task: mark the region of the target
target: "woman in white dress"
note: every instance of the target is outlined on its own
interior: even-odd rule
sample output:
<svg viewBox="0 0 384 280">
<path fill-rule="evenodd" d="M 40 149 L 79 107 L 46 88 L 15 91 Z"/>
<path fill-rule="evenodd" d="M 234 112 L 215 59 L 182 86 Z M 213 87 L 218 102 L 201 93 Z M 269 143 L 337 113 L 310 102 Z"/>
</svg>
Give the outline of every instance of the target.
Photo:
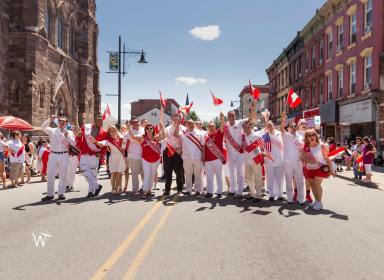
<svg viewBox="0 0 384 280">
<path fill-rule="evenodd" d="M 110 148 L 111 154 L 109 160 L 109 169 L 111 173 L 111 178 L 112 194 L 122 194 L 122 175 L 126 168 L 126 164 L 124 154 L 122 147 L 122 139 L 116 127 L 113 126 L 108 129 L 107 134 L 107 139 L 96 143 L 101 146 L 106 146 Z"/>
</svg>

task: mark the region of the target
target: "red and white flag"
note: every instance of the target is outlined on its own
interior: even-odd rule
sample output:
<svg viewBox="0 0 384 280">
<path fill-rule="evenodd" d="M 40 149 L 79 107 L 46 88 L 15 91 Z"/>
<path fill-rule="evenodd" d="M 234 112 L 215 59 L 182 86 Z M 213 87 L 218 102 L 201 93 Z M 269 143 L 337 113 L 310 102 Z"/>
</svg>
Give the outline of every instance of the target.
<svg viewBox="0 0 384 280">
<path fill-rule="evenodd" d="M 214 106 L 218 106 L 222 104 L 223 104 L 223 100 L 219 98 L 218 98 L 214 95 L 212 91 L 210 91 L 212 96 Z"/>
<path fill-rule="evenodd" d="M 302 100 L 301 99 L 292 88 L 289 91 L 287 100 L 287 104 L 293 109 L 297 107 L 297 106 L 301 104 Z"/>
<path fill-rule="evenodd" d="M 106 108 L 102 116 L 102 120 L 104 121 L 105 120 L 111 116 L 109 105 L 107 103 Z"/>
<path fill-rule="evenodd" d="M 160 95 L 160 101 L 161 105 L 165 110 L 167 102 L 167 99 L 164 98 L 161 91 L 159 91 Z"/>
<path fill-rule="evenodd" d="M 189 114 L 190 110 L 193 105 L 193 102 L 189 104 L 190 105 L 184 106 L 179 108 L 179 112 L 180 112 L 186 115 Z"/>
<path fill-rule="evenodd" d="M 329 153 L 328 156 L 331 159 L 329 160 L 333 160 L 338 156 L 344 153 L 346 149 L 344 148 L 346 147 L 341 147 Z"/>
<path fill-rule="evenodd" d="M 249 81 L 250 93 L 256 101 L 257 99 L 258 101 L 260 94 L 260 90 L 257 88 L 252 86 L 252 84 L 250 80 Z"/>
</svg>

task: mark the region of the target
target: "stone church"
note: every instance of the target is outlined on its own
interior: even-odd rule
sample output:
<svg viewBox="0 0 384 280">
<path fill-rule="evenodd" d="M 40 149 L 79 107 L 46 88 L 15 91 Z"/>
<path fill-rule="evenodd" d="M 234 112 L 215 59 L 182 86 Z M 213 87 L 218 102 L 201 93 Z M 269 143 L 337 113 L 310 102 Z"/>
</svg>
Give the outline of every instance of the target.
<svg viewBox="0 0 384 280">
<path fill-rule="evenodd" d="M 37 127 L 52 114 L 66 115 L 72 123 L 92 122 L 100 109 L 99 74 L 97 58 L 98 26 L 96 20 L 96 0 L 0 0 L 0 115 L 12 115 L 24 119 Z"/>
</svg>

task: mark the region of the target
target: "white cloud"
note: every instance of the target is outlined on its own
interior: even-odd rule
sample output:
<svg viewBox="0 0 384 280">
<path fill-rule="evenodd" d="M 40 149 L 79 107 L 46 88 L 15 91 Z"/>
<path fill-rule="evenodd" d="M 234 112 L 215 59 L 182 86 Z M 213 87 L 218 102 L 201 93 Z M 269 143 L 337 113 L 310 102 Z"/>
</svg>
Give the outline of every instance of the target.
<svg viewBox="0 0 384 280">
<path fill-rule="evenodd" d="M 180 76 L 176 78 L 176 81 L 183 83 L 187 85 L 191 85 L 202 84 L 207 83 L 207 80 L 202 78 L 199 78 L 189 77 Z"/>
<path fill-rule="evenodd" d="M 220 27 L 219 25 L 210 25 L 212 26 L 207 26 L 195 27 L 188 32 L 193 35 L 195 37 L 205 41 L 212 41 L 216 39 L 220 36 L 221 32 Z"/>
</svg>

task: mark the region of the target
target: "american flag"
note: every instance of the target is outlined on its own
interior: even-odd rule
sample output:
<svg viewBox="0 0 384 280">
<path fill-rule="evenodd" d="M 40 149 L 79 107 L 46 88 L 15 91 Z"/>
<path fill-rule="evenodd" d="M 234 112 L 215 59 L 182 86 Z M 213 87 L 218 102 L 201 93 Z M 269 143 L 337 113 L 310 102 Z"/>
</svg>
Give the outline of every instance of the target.
<svg viewBox="0 0 384 280">
<path fill-rule="evenodd" d="M 272 145 L 271 140 L 269 133 L 264 133 L 266 134 L 262 135 L 262 139 L 264 143 L 262 147 L 264 148 L 266 152 L 271 152 L 271 143 Z"/>
</svg>

